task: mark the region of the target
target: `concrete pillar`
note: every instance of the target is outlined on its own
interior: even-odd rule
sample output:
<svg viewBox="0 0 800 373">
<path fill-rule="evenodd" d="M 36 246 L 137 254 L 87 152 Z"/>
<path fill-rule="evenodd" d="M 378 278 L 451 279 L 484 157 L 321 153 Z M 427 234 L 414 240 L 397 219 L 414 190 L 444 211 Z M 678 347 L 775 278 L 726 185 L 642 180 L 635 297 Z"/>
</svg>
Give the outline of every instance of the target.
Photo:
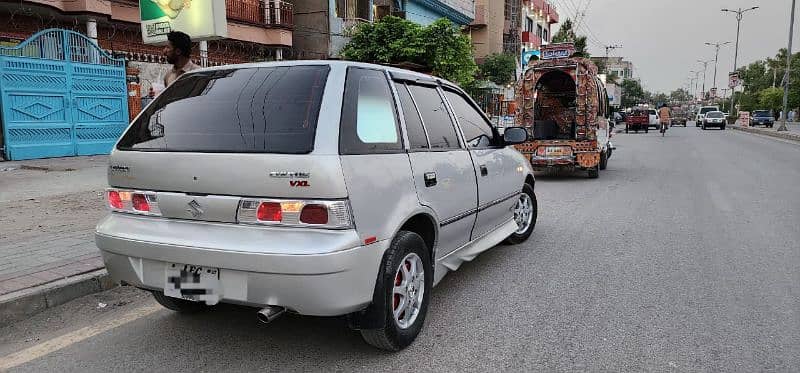
<svg viewBox="0 0 800 373">
<path fill-rule="evenodd" d="M 201 67 L 208 67 L 208 42 L 204 40 L 199 42 L 200 56 Z"/>
<path fill-rule="evenodd" d="M 91 39 L 96 43 L 97 43 L 97 22 L 94 18 L 89 18 L 86 22 L 87 36 Z"/>
</svg>

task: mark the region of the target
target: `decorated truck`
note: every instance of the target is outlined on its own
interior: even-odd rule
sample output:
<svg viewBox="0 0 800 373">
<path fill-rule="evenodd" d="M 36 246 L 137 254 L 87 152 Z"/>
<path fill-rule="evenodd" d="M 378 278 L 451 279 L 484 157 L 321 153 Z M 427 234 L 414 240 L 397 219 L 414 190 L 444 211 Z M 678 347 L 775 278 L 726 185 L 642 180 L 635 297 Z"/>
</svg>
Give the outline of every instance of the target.
<svg viewBox="0 0 800 373">
<path fill-rule="evenodd" d="M 526 127 L 532 139 L 516 148 L 530 159 L 533 170 L 542 171 L 550 170 L 587 171 L 589 178 L 598 178 L 600 170 L 605 169 L 612 150 L 609 140 L 611 135 L 608 118 L 609 106 L 605 85 L 598 76 L 597 68 L 589 59 L 573 56 L 575 52 L 574 45 L 567 43 L 549 45 L 542 48 L 542 60 L 533 61 L 516 85 L 515 95 L 517 103 L 516 126 Z"/>
</svg>

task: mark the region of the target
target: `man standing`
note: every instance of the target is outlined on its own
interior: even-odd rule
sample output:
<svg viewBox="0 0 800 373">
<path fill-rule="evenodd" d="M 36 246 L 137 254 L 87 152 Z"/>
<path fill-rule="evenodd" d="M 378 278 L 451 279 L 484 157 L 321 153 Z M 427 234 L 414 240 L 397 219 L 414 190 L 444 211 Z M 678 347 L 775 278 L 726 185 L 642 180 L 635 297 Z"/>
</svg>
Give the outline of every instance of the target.
<svg viewBox="0 0 800 373">
<path fill-rule="evenodd" d="M 189 35 L 178 31 L 172 31 L 167 35 L 168 42 L 163 51 L 168 63 L 172 64 L 173 68 L 164 76 L 164 86 L 167 87 L 185 73 L 200 68 L 196 64 L 192 63 L 190 59 L 191 55 L 192 43 Z"/>
</svg>

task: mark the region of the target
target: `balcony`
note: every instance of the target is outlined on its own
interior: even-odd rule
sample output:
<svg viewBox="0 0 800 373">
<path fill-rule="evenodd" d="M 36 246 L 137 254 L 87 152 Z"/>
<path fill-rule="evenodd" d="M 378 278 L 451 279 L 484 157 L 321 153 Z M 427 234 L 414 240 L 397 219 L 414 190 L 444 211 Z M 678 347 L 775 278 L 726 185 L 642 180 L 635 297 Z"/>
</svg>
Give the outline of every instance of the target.
<svg viewBox="0 0 800 373">
<path fill-rule="evenodd" d="M 527 31 L 522 32 L 521 42 L 525 44 L 529 44 L 530 47 L 537 49 L 541 46 L 542 42 L 542 38 L 535 33 Z"/>
<path fill-rule="evenodd" d="M 555 7 L 547 0 L 524 0 L 524 6 L 531 6 L 534 12 L 539 14 L 546 18 L 547 22 L 550 24 L 559 23 L 559 16 L 557 11 Z"/>
<path fill-rule="evenodd" d="M 227 19 L 233 21 L 262 27 L 273 28 L 285 28 L 289 29 L 293 27 L 293 7 L 291 3 L 279 0 L 226 0 Z"/>
</svg>

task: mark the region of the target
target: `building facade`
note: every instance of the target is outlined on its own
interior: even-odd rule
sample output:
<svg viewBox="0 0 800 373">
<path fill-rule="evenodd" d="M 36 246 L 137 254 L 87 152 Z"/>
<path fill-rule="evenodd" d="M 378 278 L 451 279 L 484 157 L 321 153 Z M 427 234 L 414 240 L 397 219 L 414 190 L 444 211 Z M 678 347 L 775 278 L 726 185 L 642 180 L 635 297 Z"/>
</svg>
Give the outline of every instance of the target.
<svg viewBox="0 0 800 373">
<path fill-rule="evenodd" d="M 551 27 L 559 21 L 559 16 L 555 7 L 547 0 L 476 0 L 475 10 L 475 20 L 470 26 L 476 58 L 479 63 L 489 55 L 497 53 L 505 53 L 512 54 L 518 57 L 521 65 L 526 63 L 529 56 L 538 53 L 542 45 L 547 45 L 550 41 L 552 36 Z"/>
<path fill-rule="evenodd" d="M 294 7 L 294 56 L 299 59 L 316 59 L 339 58 L 339 53 L 349 40 L 348 34 L 360 23 L 371 22 L 388 15 L 394 15 L 424 25 L 428 25 L 441 18 L 447 18 L 457 25 L 468 25 L 475 17 L 474 0 L 292 0 Z"/>
<path fill-rule="evenodd" d="M 633 63 L 624 59 L 624 57 L 591 57 L 592 61 L 599 67 L 601 72 L 608 74 L 614 74 L 621 79 L 631 79 L 635 78 L 635 71 Z"/>
<path fill-rule="evenodd" d="M 141 91 L 146 95 L 153 82 L 157 82 L 169 68 L 159 46 L 142 44 L 139 4 L 138 0 L 25 0 L 12 2 L 0 2 L 0 21 L 4 25 L 0 30 L 0 45 L 7 47 L 16 45 L 41 30 L 51 28 L 69 29 L 86 35 L 95 40 L 99 46 L 113 56 L 125 58 L 127 66 L 139 75 L 133 78 L 141 82 Z M 292 43 L 293 15 L 292 3 L 281 0 L 226 0 L 228 38 L 208 42 L 208 54 L 201 62 L 200 50 L 196 42 L 193 52 L 193 61 L 198 64 L 202 62 L 212 66 L 226 64 L 291 58 Z"/>
</svg>

